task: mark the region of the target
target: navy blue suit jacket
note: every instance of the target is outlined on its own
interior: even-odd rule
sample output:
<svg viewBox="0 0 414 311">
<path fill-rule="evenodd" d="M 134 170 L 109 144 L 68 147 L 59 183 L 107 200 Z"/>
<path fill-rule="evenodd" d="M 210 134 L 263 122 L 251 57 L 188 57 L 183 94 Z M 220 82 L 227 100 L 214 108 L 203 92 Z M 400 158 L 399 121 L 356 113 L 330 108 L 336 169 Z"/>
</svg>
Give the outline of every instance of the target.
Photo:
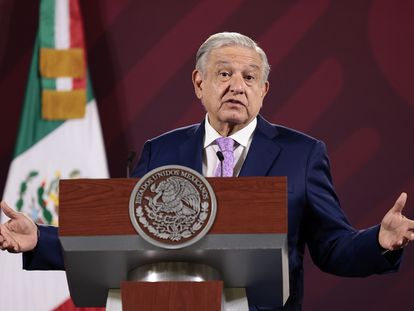
<svg viewBox="0 0 414 311">
<path fill-rule="evenodd" d="M 341 276 L 359 277 L 396 270 L 399 264 L 401 252 L 395 252 L 390 256 L 383 256 L 378 241 L 379 225 L 365 230 L 355 230 L 348 222 L 341 208 L 331 180 L 329 164 L 324 143 L 302 133 L 280 126 L 271 124 L 258 115 L 258 121 L 251 145 L 239 176 L 287 176 L 288 184 L 288 234 L 290 285 L 290 296 L 284 310 L 301 310 L 303 291 L 303 257 L 306 244 L 314 262 L 321 270 Z M 202 160 L 204 129 L 204 121 L 202 123 L 174 130 L 146 142 L 139 161 L 133 173 L 134 177 L 140 177 L 152 169 L 165 165 L 183 165 L 202 173 Z M 46 260 L 42 240 L 43 232 L 36 251 L 26 254 L 25 269 L 39 269 L 46 268 L 40 262 L 48 262 L 58 265 L 54 268 L 63 268 L 63 263 L 58 260 Z M 262 293 L 248 289 L 248 301 L 255 301 Z M 53 253 L 49 248 L 48 253 Z M 42 231 L 48 231 L 46 227 Z"/>
</svg>

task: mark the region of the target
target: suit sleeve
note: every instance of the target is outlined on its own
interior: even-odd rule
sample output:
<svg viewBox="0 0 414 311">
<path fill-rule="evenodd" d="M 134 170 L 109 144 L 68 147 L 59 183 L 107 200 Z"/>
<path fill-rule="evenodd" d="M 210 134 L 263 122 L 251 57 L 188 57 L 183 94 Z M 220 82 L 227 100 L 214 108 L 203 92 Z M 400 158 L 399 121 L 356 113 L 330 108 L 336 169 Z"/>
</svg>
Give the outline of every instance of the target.
<svg viewBox="0 0 414 311">
<path fill-rule="evenodd" d="M 34 250 L 27 252 L 23 253 L 23 269 L 28 270 L 64 270 L 64 266 L 62 248 L 58 236 L 58 228 L 56 227 L 39 225 L 38 227 L 40 235 L 39 236 L 38 242 Z"/>
<path fill-rule="evenodd" d="M 58 228 L 56 227 L 38 225 L 40 235 L 38 242 L 34 250 L 23 253 L 23 269 L 28 270 L 65 270 L 64 265 L 62 249 L 58 236 Z M 132 174 L 133 177 L 142 177 L 148 170 L 151 151 L 151 144 L 149 140 L 145 144 L 139 160 Z"/>
<path fill-rule="evenodd" d="M 333 187 L 329 164 L 325 146 L 322 142 L 317 142 L 308 160 L 306 179 L 306 192 L 308 205 L 305 216 L 305 231 L 308 247 L 314 263 L 322 270 L 337 275 L 353 277 L 358 277 L 394 271 L 398 269 L 403 251 L 392 252 L 384 256 L 378 241 L 379 225 L 363 230 L 357 230 L 352 227 L 345 216 Z"/>
</svg>

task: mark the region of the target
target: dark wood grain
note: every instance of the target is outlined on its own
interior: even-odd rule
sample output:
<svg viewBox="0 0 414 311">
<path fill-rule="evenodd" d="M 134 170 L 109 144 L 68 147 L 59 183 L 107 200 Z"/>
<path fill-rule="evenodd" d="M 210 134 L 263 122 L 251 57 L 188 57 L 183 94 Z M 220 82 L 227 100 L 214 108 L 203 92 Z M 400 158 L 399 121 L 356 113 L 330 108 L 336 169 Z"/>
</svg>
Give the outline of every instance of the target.
<svg viewBox="0 0 414 311">
<path fill-rule="evenodd" d="M 287 233 L 287 206 L 286 177 L 244 177 L 242 178 L 208 178 L 217 198 L 218 205 L 216 219 L 214 224 L 209 233 L 216 234 L 231 233 L 235 234 L 242 233 Z M 129 217 L 129 202 L 131 192 L 137 182 L 137 179 L 122 179 L 94 179 L 60 180 L 60 225 L 59 234 L 63 236 L 108 235 L 123 235 L 136 234 Z"/>
<path fill-rule="evenodd" d="M 223 285 L 222 281 L 207 281 L 205 282 L 121 282 L 122 307 L 123 311 L 190 311 L 196 310 L 199 311 L 221 311 L 221 296 Z"/>
</svg>

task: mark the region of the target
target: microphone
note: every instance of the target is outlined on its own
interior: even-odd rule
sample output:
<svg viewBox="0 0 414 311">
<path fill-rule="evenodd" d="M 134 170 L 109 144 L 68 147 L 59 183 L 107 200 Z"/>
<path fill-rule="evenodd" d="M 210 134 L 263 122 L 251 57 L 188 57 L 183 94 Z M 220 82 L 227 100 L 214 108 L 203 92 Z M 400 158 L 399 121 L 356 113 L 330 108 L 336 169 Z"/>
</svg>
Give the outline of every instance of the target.
<svg viewBox="0 0 414 311">
<path fill-rule="evenodd" d="M 136 152 L 134 151 L 129 151 L 128 154 L 127 160 L 126 173 L 126 177 L 129 178 L 130 178 L 130 173 L 132 165 L 136 155 Z"/>
<path fill-rule="evenodd" d="M 220 173 L 222 178 L 223 176 L 223 166 L 224 156 L 222 152 L 221 151 L 217 151 L 216 154 L 221 164 L 220 169 L 221 167 L 221 171 Z"/>
</svg>

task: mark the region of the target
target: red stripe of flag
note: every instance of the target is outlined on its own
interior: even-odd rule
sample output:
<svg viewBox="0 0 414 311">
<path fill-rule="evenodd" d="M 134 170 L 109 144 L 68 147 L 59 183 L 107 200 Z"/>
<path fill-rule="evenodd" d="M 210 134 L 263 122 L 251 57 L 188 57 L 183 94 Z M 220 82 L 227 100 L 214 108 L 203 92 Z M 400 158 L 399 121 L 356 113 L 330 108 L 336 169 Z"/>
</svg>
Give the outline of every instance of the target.
<svg viewBox="0 0 414 311">
<path fill-rule="evenodd" d="M 85 71 L 87 67 L 87 61 L 85 43 L 83 33 L 83 25 L 82 18 L 80 10 L 79 1 L 77 0 L 69 0 L 70 32 L 70 48 L 82 48 L 84 51 L 84 57 Z M 73 89 L 86 89 L 86 78 L 77 78 L 73 80 Z"/>
</svg>

